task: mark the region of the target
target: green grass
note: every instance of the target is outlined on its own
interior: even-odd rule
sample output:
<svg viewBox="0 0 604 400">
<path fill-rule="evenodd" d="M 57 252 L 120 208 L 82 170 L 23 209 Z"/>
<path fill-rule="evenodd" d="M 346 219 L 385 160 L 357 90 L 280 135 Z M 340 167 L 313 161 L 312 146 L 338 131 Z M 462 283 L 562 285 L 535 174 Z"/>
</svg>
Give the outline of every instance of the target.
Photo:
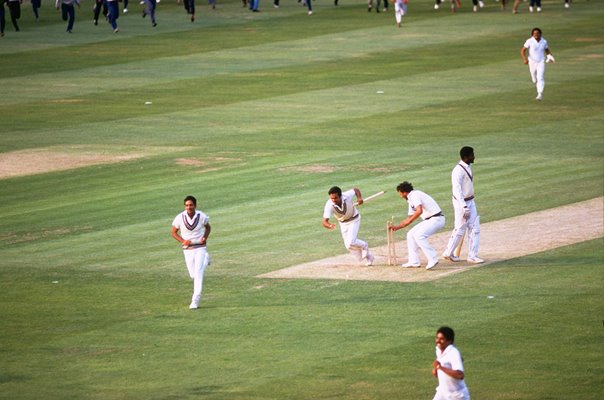
<svg viewBox="0 0 604 400">
<path fill-rule="evenodd" d="M 329 186 L 360 187 L 365 195 L 386 188 L 389 194 L 364 208 L 361 234 L 372 246 L 385 245 L 384 221 L 407 210 L 393 190 L 404 179 L 429 192 L 451 216 L 450 171 L 463 144 L 475 147 L 477 204 L 483 223 L 603 196 L 604 174 L 604 10 L 597 1 L 576 0 L 569 11 L 558 1 L 543 1 L 543 13 L 504 13 L 492 2 L 475 15 L 466 3 L 461 13 L 434 12 L 431 0 L 412 1 L 402 29 L 395 29 L 393 13 L 367 14 L 365 2 L 316 1 L 312 18 L 295 2 L 286 2 L 276 11 L 267 0 L 254 15 L 233 0 L 220 2 L 215 12 L 202 2 L 196 23 L 190 24 L 182 7 L 169 0 L 159 4 L 157 29 L 139 17 L 137 1 L 119 21 L 121 32 L 115 36 L 104 22 L 93 27 L 89 3 L 77 11 L 75 31 L 71 36 L 49 2 L 43 4 L 41 21 L 34 23 L 28 3 L 22 5 L 21 32 L 13 32 L 9 21 L 0 45 L 1 122 L 0 153 L 50 147 L 71 152 L 90 149 L 110 154 L 148 150 L 146 158 L 0 180 L 0 399 L 431 399 L 436 383 L 430 374 L 434 332 L 442 324 L 454 326 L 465 362 L 467 383 L 474 399 L 599 399 L 603 397 L 603 239 L 599 239 L 496 264 L 433 282 L 412 284 L 315 280 L 262 280 L 255 275 L 345 252 L 339 236 L 320 227 L 322 209 Z M 170 223 L 188 193 L 196 195 L 214 227 L 209 246 L 214 264 L 206 271 L 202 309 L 192 313 L 187 308 L 191 287 L 179 248 L 170 236 Z M 545 100 L 538 104 L 519 50 L 534 25 L 542 28 L 558 63 L 547 66 Z M 183 166 L 177 159 L 194 159 L 206 164 Z M 591 216 L 577 215 L 577 224 Z"/>
</svg>

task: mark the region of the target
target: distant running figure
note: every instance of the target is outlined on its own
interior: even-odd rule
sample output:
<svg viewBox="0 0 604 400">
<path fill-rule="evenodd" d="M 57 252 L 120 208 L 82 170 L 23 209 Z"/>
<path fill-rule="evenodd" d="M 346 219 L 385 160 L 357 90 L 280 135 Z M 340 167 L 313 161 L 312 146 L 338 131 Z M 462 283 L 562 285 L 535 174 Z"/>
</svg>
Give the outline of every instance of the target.
<svg viewBox="0 0 604 400">
<path fill-rule="evenodd" d="M 545 63 L 556 62 L 548 46 L 548 42 L 542 36 L 542 32 L 540 28 L 534 28 L 531 32 L 531 38 L 527 39 L 520 51 L 520 53 L 524 63 L 529 65 L 529 70 L 533 84 L 535 84 L 537 91 L 537 95 L 536 100 L 542 100 L 545 83 L 544 79 L 545 69 Z"/>
</svg>

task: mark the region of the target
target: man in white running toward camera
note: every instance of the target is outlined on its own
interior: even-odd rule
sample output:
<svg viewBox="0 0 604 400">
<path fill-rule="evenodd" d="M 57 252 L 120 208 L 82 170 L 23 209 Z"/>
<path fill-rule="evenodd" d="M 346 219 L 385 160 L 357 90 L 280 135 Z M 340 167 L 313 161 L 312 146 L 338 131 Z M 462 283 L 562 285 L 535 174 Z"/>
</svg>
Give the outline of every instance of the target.
<svg viewBox="0 0 604 400">
<path fill-rule="evenodd" d="M 343 193 L 339 187 L 335 186 L 328 191 L 329 199 L 324 206 L 323 219 L 322 223 L 324 227 L 331 230 L 335 229 L 336 225 L 330 222 L 330 219 L 333 215 L 338 220 L 345 247 L 356 257 L 359 262 L 365 260 L 365 266 L 372 266 L 375 257 L 370 253 L 369 248 L 367 243 L 357 238 L 361 220 L 361 216 L 356 207 L 354 201 L 355 196 L 359 205 L 363 204 L 363 199 L 360 190 L 356 187 Z"/>
<path fill-rule="evenodd" d="M 455 255 L 455 251 L 463 238 L 467 229 L 468 233 L 468 250 L 467 261 L 476 264 L 485 262 L 477 256 L 478 251 L 480 232 L 480 218 L 478 214 L 474 199 L 473 173 L 471 167 L 475 159 L 473 147 L 465 146 L 460 149 L 460 155 L 461 161 L 453 168 L 451 176 L 452 186 L 452 199 L 455 216 L 454 228 L 450 238 L 446 249 L 443 254 L 443 258 L 455 262 L 461 260 Z"/>
<path fill-rule="evenodd" d="M 531 38 L 527 39 L 520 51 L 521 56 L 525 65 L 528 64 L 531 77 L 533 84 L 535 84 L 537 91 L 537 95 L 536 100 L 542 100 L 545 83 L 544 79 L 545 67 L 545 63 L 556 62 L 548 46 L 548 42 L 542 36 L 542 32 L 540 28 L 534 28 L 531 32 Z"/>
<path fill-rule="evenodd" d="M 397 186 L 397 191 L 401 197 L 408 201 L 408 217 L 398 225 L 392 225 L 388 228 L 395 232 L 409 225 L 420 216 L 424 220 L 408 231 L 407 235 L 408 257 L 408 262 L 401 266 L 405 268 L 413 268 L 420 267 L 420 257 L 419 252 L 420 248 L 424 253 L 428 260 L 426 269 L 430 270 L 438 264 L 438 255 L 436 251 L 428 242 L 428 238 L 439 230 L 443 228 L 445 224 L 445 218 L 441 209 L 435 200 L 427 194 L 419 190 L 415 190 L 410 182 L 405 181 Z"/>
<path fill-rule="evenodd" d="M 211 227 L 209 223 L 209 217 L 201 211 L 196 210 L 197 201 L 195 197 L 191 196 L 187 196 L 184 200 L 185 210 L 174 218 L 171 231 L 172 237 L 182 244 L 183 251 L 187 268 L 190 276 L 194 283 L 194 289 L 191 302 L 189 308 L 193 310 L 198 308 L 201 299 L 204 273 L 206 268 L 210 263 L 210 257 L 207 251 L 206 244 L 211 231 Z"/>
</svg>

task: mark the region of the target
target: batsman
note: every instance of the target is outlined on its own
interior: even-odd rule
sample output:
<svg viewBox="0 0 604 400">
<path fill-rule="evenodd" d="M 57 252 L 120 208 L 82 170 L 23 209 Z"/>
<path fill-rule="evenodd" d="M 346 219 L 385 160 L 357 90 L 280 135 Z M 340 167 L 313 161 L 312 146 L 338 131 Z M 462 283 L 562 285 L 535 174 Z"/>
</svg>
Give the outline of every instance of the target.
<svg viewBox="0 0 604 400">
<path fill-rule="evenodd" d="M 443 254 L 444 259 L 454 262 L 460 261 L 459 253 L 455 254 L 457 248 L 461 246 L 466 230 L 468 231 L 468 248 L 467 261 L 474 264 L 482 263 L 485 261 L 477 256 L 479 246 L 480 228 L 480 220 L 475 203 L 475 197 L 473 181 L 474 175 L 471 166 L 475 159 L 474 151 L 473 147 L 465 146 L 460 149 L 460 155 L 461 161 L 453 168 L 451 177 L 452 183 L 452 199 L 455 215 L 454 228 L 446 248 Z"/>
<path fill-rule="evenodd" d="M 343 193 L 339 187 L 335 186 L 328 190 L 329 199 L 325 204 L 322 223 L 324 227 L 331 230 L 335 229 L 336 224 L 330 222 L 331 217 L 335 216 L 339 223 L 341 232 L 345 247 L 356 257 L 359 262 L 364 261 L 366 266 L 372 266 L 375 257 L 370 253 L 368 245 L 366 242 L 357 238 L 361 220 L 361 216 L 355 205 L 362 205 L 364 201 L 360 190 L 356 187 Z M 357 201 L 354 201 L 355 196 Z"/>
</svg>

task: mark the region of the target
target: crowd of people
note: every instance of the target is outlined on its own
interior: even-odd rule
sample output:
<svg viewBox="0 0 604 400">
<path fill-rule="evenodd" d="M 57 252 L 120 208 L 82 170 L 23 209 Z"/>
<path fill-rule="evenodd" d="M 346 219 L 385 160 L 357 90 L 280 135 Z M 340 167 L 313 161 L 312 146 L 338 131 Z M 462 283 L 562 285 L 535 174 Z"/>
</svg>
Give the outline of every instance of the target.
<svg viewBox="0 0 604 400">
<path fill-rule="evenodd" d="M 120 15 L 119 1 L 123 4 L 122 13 L 127 15 L 128 11 L 129 0 L 94 0 L 93 21 L 97 26 L 101 13 L 109 24 L 114 33 L 120 32 L 117 21 Z M 4 36 L 6 23 L 5 8 L 5 3 L 15 32 L 20 31 L 19 22 L 21 15 L 21 6 L 24 0 L 0 0 L 0 35 Z M 61 11 L 62 19 L 67 22 L 66 33 L 72 33 L 74 27 L 76 6 L 80 9 L 80 0 L 56 0 L 55 5 L 56 9 Z M 142 17 L 148 18 L 153 27 L 157 26 L 155 13 L 157 5 L 161 0 L 141 0 L 139 4 L 143 6 Z M 407 12 L 408 0 L 393 0 L 396 25 L 401 28 L 403 19 Z M 528 12 L 542 12 L 541 0 L 513 0 L 512 13 L 517 13 L 521 2 L 529 3 Z M 380 11 L 387 12 L 389 8 L 389 0 L 383 0 L 383 8 L 380 0 L 376 0 L 374 5 L 374 0 L 368 0 L 368 12 L 374 10 L 379 13 Z M 178 4 L 182 3 L 191 22 L 195 22 L 195 0 L 176 0 Z M 259 0 L 242 0 L 243 7 L 249 8 L 251 12 L 259 12 Z M 42 0 L 30 0 L 32 9 L 35 19 L 39 20 L 39 10 L 42 4 Z M 298 0 L 299 4 L 308 8 L 308 15 L 313 15 L 312 0 Z M 484 0 L 472 0 L 474 13 L 485 7 Z M 461 9 L 461 0 L 451 0 L 451 12 Z M 435 0 L 434 10 L 438 10 L 448 0 Z M 511 0 L 494 0 L 499 2 L 502 10 L 506 10 L 506 4 Z M 216 0 L 208 0 L 208 4 L 214 9 L 216 8 Z M 279 8 L 281 0 L 273 0 L 273 8 Z M 569 8 L 571 0 L 564 0 L 564 8 Z M 338 0 L 334 0 L 334 5 L 338 6 Z"/>
</svg>

